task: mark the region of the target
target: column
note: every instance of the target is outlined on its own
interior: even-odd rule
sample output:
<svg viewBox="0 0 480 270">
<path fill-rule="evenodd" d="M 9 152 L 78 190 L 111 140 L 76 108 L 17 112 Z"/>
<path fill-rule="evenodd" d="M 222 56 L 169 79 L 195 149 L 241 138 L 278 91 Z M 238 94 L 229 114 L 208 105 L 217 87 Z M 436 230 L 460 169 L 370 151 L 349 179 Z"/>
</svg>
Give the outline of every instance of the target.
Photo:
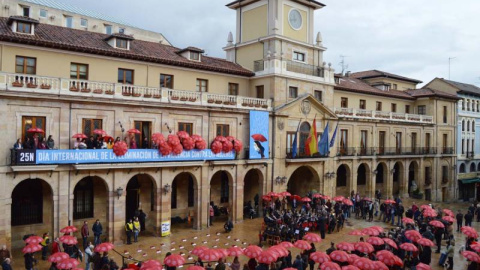
<svg viewBox="0 0 480 270">
<path fill-rule="evenodd" d="M 389 199 L 392 199 L 393 197 L 393 175 L 391 172 L 391 166 L 388 162 L 387 171 L 386 173 L 387 177 L 385 180 L 386 180 L 384 184 L 386 185 L 385 188 L 386 192 L 385 196 Z"/>
<path fill-rule="evenodd" d="M 126 235 L 124 227 L 125 223 L 125 219 L 126 213 L 125 214 L 126 202 L 126 191 L 122 196 L 118 197 L 115 191 L 110 192 L 111 201 L 113 201 L 112 206 L 112 217 L 110 225 L 111 225 L 113 233 L 111 238 L 115 244 L 123 244 L 126 240 Z M 104 231 L 106 230 L 105 225 L 107 224 L 102 224 Z M 113 190 L 118 189 L 116 185 Z"/>
<path fill-rule="evenodd" d="M 243 214 L 244 194 L 244 181 L 237 181 L 239 182 L 236 184 L 236 188 L 234 185 L 235 190 L 236 190 L 234 199 L 233 203 L 235 206 L 236 211 L 234 213 L 232 221 L 235 222 L 242 222 L 243 220 Z"/>
<path fill-rule="evenodd" d="M 408 162 L 408 159 L 403 165 L 402 179 L 400 179 L 400 197 L 404 198 L 408 198 L 409 197 L 408 190 L 408 181 L 409 167 L 407 166 Z"/>
<path fill-rule="evenodd" d="M 348 187 L 347 192 L 348 192 L 347 196 L 348 198 L 353 190 L 356 194 L 358 192 L 357 185 L 358 170 L 357 169 L 358 165 L 356 161 L 353 161 L 350 175 L 351 175 L 349 180 L 348 183 Z"/>
</svg>

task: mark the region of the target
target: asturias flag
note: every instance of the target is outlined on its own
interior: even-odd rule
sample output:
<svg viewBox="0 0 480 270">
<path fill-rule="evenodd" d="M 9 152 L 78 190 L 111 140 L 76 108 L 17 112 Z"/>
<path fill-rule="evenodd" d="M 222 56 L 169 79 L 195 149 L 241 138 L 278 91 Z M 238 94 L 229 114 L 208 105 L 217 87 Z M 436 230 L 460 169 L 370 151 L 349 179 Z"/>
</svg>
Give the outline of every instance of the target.
<svg viewBox="0 0 480 270">
<path fill-rule="evenodd" d="M 306 155 L 310 156 L 316 153 L 318 153 L 317 132 L 316 131 L 316 119 L 314 119 L 313 122 L 312 127 L 311 127 L 309 136 L 306 141 L 305 144 L 305 149 Z"/>
<path fill-rule="evenodd" d="M 327 121 L 327 124 L 322 135 L 318 144 L 318 149 L 321 156 L 325 156 L 328 155 L 329 151 L 329 124 Z"/>
</svg>

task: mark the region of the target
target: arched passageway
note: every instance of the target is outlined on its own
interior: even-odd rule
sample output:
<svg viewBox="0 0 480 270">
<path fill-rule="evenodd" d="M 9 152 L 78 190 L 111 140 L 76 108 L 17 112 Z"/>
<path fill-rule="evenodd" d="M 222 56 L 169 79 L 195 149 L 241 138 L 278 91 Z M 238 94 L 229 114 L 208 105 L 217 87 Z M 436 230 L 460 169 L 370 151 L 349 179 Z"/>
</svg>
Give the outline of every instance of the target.
<svg viewBox="0 0 480 270">
<path fill-rule="evenodd" d="M 245 211 L 251 206 L 254 207 L 257 213 L 263 208 L 257 207 L 261 202 L 261 197 L 263 194 L 263 184 L 264 180 L 263 175 L 261 171 L 257 169 L 253 169 L 248 171 L 244 179 L 244 192 L 243 196 L 244 208 L 244 217 L 249 217 L 249 211 Z"/>
<path fill-rule="evenodd" d="M 357 170 L 357 192 L 362 196 L 366 196 L 367 190 L 370 184 L 370 171 L 368 165 L 364 163 L 363 163 L 361 164 L 360 164 Z"/>
<path fill-rule="evenodd" d="M 287 186 L 287 191 L 293 195 L 294 194 L 301 196 L 305 196 L 310 192 L 321 192 L 321 185 L 319 177 L 316 171 L 312 168 L 308 166 L 301 166 L 294 171 L 290 177 Z"/>
<path fill-rule="evenodd" d="M 400 162 L 396 162 L 393 169 L 393 187 L 392 194 L 397 196 L 400 195 L 400 190 L 403 184 L 404 178 L 404 168 L 402 163 Z"/>
<path fill-rule="evenodd" d="M 130 179 L 127 185 L 126 190 L 126 211 L 125 220 L 132 219 L 139 214 L 139 209 L 146 213 L 147 217 L 151 213 L 155 211 L 156 197 L 157 189 L 154 181 L 152 177 L 146 174 L 137 174 Z M 155 218 L 146 218 L 146 230 L 152 229 L 155 224 Z M 153 214 L 149 216 L 154 216 Z"/>
<path fill-rule="evenodd" d="M 233 180 L 231 174 L 226 171 L 222 170 L 215 173 L 212 177 L 210 183 L 210 204 L 214 204 L 215 216 L 224 219 L 231 217 L 232 211 L 233 189 Z"/>
<path fill-rule="evenodd" d="M 184 172 L 177 175 L 172 182 L 171 189 L 171 222 L 172 226 L 179 224 L 187 224 L 188 227 L 192 227 L 197 216 L 195 209 L 196 205 L 196 197 L 195 190 L 197 189 L 197 185 L 195 177 L 191 173 Z"/>
<path fill-rule="evenodd" d="M 337 195 L 350 196 L 348 187 L 350 179 L 350 170 L 347 165 L 343 164 L 337 168 L 336 177 L 336 195 L 339 196 Z"/>
<path fill-rule="evenodd" d="M 412 161 L 409 166 L 408 185 L 408 193 L 411 195 L 412 192 L 415 191 L 418 187 L 419 181 L 418 183 L 419 178 L 418 171 L 418 164 L 416 161 Z"/>
<path fill-rule="evenodd" d="M 380 192 L 382 196 L 382 198 L 386 198 L 387 190 L 386 191 L 387 186 L 388 176 L 388 171 L 387 167 L 385 163 L 381 162 L 377 166 L 374 172 L 375 172 L 376 190 Z"/>
</svg>

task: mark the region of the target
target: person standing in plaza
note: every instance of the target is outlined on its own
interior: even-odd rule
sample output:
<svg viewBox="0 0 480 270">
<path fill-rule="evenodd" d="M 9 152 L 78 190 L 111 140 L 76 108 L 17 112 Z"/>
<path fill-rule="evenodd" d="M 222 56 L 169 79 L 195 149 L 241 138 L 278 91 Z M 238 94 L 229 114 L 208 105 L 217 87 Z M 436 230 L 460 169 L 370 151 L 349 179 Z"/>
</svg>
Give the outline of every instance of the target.
<svg viewBox="0 0 480 270">
<path fill-rule="evenodd" d="M 49 246 L 50 241 L 48 232 L 47 232 L 43 234 L 43 240 L 40 244 L 42 247 L 42 260 L 46 260 L 47 258 L 48 244 Z"/>
<path fill-rule="evenodd" d="M 141 228 L 140 223 L 138 219 L 138 217 L 135 217 L 134 221 L 133 222 L 133 228 L 134 238 L 134 242 L 138 242 L 138 236 L 140 232 Z"/>
<path fill-rule="evenodd" d="M 12 270 L 12 268 L 10 264 L 11 263 L 11 259 L 10 258 L 6 258 L 1 264 L 3 270 Z"/>
<path fill-rule="evenodd" d="M 403 220 L 402 222 L 403 215 L 405 210 L 403 204 L 402 206 L 402 202 L 399 201 L 398 204 L 397 209 L 397 213 L 396 213 L 398 218 L 397 225 L 398 227 L 403 226 Z"/>
<path fill-rule="evenodd" d="M 211 201 L 209 207 L 210 224 L 210 226 L 213 226 L 214 212 L 213 205 L 213 201 Z"/>
<path fill-rule="evenodd" d="M 57 239 L 56 237 L 52 243 L 52 254 L 54 254 L 58 252 L 59 252 L 63 251 L 61 250 L 61 246 L 58 236 Z"/>
<path fill-rule="evenodd" d="M 463 220 L 463 215 L 461 211 L 462 210 L 458 210 L 458 212 L 456 216 L 457 226 L 457 232 L 460 232 L 461 226 L 462 228 Z"/>
<path fill-rule="evenodd" d="M 11 259 L 11 254 L 9 250 L 7 249 L 6 245 L 2 245 L 2 248 L 0 250 L 0 263 L 2 263 L 7 259 Z"/>
<path fill-rule="evenodd" d="M 472 225 L 473 215 L 471 211 L 469 210 L 467 213 L 467 215 L 466 213 L 464 217 L 465 221 L 465 226 L 469 226 L 471 227 Z"/>
<path fill-rule="evenodd" d="M 141 231 L 142 232 L 146 230 L 146 228 L 145 224 L 147 215 L 144 213 L 142 209 L 140 209 L 139 212 L 138 218 L 140 223 Z"/>
<path fill-rule="evenodd" d="M 89 232 L 88 223 L 87 221 L 84 221 L 84 223 L 81 229 L 81 233 L 83 241 L 83 249 L 85 250 L 87 247 L 87 240 L 89 236 Z"/>
<path fill-rule="evenodd" d="M 127 239 L 127 245 L 130 245 L 131 243 L 131 238 L 133 231 L 134 227 L 131 219 L 129 219 L 129 221 L 125 224 L 125 228 Z"/>
<path fill-rule="evenodd" d="M 89 270 L 90 269 L 90 265 L 93 260 L 94 252 L 94 247 L 91 242 L 89 244 L 85 250 L 85 270 Z"/>
<path fill-rule="evenodd" d="M 96 246 L 101 243 L 101 242 L 100 238 L 103 232 L 103 228 L 98 218 L 92 227 L 92 231 L 94 235 L 94 245 Z"/>
<path fill-rule="evenodd" d="M 33 270 L 33 267 L 36 261 L 33 254 L 31 253 L 28 253 L 24 254 L 24 259 L 25 269 L 28 270 Z"/>
</svg>

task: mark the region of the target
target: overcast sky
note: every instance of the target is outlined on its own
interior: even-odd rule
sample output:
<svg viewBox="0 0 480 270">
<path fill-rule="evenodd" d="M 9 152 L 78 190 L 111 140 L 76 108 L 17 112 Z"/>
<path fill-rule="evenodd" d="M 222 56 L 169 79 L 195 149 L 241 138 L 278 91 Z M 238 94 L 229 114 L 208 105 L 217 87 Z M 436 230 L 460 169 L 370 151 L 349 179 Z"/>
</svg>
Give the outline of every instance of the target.
<svg viewBox="0 0 480 270">
<path fill-rule="evenodd" d="M 336 71 L 340 71 L 340 55 L 348 56 L 344 59 L 352 72 L 370 69 L 377 69 L 419 79 L 427 82 L 436 77 L 449 78 L 448 65 L 449 57 L 455 57 L 451 62 L 451 79 L 480 86 L 480 69 L 477 64 L 480 59 L 480 0 L 464 0 L 458 1 L 442 0 L 319 0 L 327 6 L 315 12 L 315 33 L 321 31 L 327 49 L 324 59 L 335 67 Z M 203 48 L 208 55 L 225 58 L 225 54 L 221 48 L 225 46 L 228 32 L 235 32 L 235 12 L 224 6 L 232 0 L 80 0 L 62 0 L 86 9 L 92 9 L 128 21 L 137 26 L 162 33 L 174 46 L 183 47 L 190 45 Z"/>
</svg>

